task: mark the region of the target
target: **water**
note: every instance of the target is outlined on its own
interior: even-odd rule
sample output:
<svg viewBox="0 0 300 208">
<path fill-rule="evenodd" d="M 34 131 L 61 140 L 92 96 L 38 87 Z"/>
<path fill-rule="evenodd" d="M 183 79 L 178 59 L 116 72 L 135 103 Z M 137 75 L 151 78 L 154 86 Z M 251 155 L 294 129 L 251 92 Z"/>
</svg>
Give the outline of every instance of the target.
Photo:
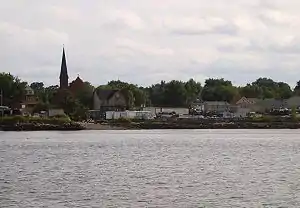
<svg viewBox="0 0 300 208">
<path fill-rule="evenodd" d="M 295 130 L 166 130 L 162 131 L 93 131 L 71 132 L 0 132 L 0 208 L 13 207 L 57 207 L 166 207 L 174 208 L 201 207 L 300 207 L 300 130 Z"/>
</svg>

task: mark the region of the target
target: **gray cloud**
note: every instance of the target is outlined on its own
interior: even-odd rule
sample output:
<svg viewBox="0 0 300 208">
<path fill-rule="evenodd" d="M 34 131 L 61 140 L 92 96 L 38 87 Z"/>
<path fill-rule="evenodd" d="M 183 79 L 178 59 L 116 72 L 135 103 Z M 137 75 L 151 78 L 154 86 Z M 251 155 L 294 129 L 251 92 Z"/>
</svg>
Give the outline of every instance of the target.
<svg viewBox="0 0 300 208">
<path fill-rule="evenodd" d="M 161 80 L 180 79 L 187 80 L 191 77 L 201 81 L 208 77 L 223 77 L 239 84 L 247 83 L 260 76 L 266 76 L 294 84 L 300 77 L 298 55 L 300 51 L 300 16 L 298 12 L 300 2 L 295 0 L 286 1 L 282 0 L 213 0 L 209 1 L 201 0 L 189 0 L 185 1 L 175 0 L 144 0 L 142 4 L 140 0 L 92 0 L 88 1 L 74 0 L 54 0 L 50 1 L 22 0 L 3 1 L 0 8 L 0 55 L 1 71 L 9 72 L 29 81 L 43 81 L 47 84 L 57 84 L 60 67 L 62 45 L 65 44 L 70 78 L 75 78 L 79 72 L 82 78 L 91 82 L 96 85 L 103 84 L 112 79 L 121 79 L 138 84 L 148 85 Z"/>
</svg>

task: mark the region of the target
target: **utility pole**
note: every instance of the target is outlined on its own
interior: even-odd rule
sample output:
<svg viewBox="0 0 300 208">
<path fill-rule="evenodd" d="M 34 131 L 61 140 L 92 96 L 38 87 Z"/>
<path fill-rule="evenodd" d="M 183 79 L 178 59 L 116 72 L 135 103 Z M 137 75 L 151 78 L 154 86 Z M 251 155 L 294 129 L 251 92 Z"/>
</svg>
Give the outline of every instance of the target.
<svg viewBox="0 0 300 208">
<path fill-rule="evenodd" d="M 3 108 L 3 91 L 4 90 L 0 89 L 1 97 L 0 102 L 1 112 L 1 116 L 2 118 L 4 113 L 3 112 L 4 109 Z"/>
<path fill-rule="evenodd" d="M 1 103 L 0 101 L 0 106 L 3 106 L 3 92 L 1 88 L 0 90 L 1 96 L 1 101 L 0 99 Z"/>
</svg>

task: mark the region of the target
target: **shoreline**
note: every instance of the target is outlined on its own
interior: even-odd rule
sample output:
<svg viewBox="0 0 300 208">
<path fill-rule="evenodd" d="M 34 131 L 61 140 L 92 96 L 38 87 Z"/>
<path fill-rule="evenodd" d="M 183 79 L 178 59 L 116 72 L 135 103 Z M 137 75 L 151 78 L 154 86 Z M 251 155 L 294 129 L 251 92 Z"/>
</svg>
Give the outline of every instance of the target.
<svg viewBox="0 0 300 208">
<path fill-rule="evenodd" d="M 211 122 L 207 123 L 193 122 L 189 123 L 171 122 L 157 122 L 143 122 L 117 123 L 103 124 L 85 123 L 85 130 L 149 130 L 154 129 L 152 130 L 159 129 L 300 129 L 300 123 L 290 122 Z"/>
<path fill-rule="evenodd" d="M 149 121 L 109 121 L 100 123 L 73 122 L 58 124 L 32 123 L 15 123 L 0 125 L 0 131 L 69 131 L 92 130 L 134 130 L 177 129 L 300 129 L 300 122 L 286 121 L 268 121 L 270 122 L 262 121 L 261 122 L 255 121 L 243 120 L 237 121 L 233 121 L 205 120 L 207 121 L 199 120 L 171 120 L 167 121 L 157 120 L 153 120 Z"/>
</svg>

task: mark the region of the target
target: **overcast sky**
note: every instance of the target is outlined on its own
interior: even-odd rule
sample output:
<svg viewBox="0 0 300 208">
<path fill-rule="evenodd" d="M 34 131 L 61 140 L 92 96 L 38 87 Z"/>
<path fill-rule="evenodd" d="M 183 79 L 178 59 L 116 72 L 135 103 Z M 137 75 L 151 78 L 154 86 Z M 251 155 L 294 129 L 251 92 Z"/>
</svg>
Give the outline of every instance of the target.
<svg viewBox="0 0 300 208">
<path fill-rule="evenodd" d="M 79 74 L 82 79 L 90 82 L 95 85 L 105 84 L 109 80 L 118 79 L 142 85 L 148 85 L 163 80 L 179 79 L 184 81 L 193 78 L 201 82 L 208 77 L 216 78 L 223 77 L 232 81 L 236 84 L 244 84 L 252 81 L 261 76 L 270 77 L 277 81 L 281 80 L 293 85 L 300 79 L 300 23 L 300 0 L 165 0 L 48 0 L 1 0 L 0 9 L 0 57 L 1 71 L 10 72 L 28 81 L 42 81 L 47 85 L 58 84 L 62 49 L 62 45 L 65 44 L 70 81 Z"/>
</svg>

